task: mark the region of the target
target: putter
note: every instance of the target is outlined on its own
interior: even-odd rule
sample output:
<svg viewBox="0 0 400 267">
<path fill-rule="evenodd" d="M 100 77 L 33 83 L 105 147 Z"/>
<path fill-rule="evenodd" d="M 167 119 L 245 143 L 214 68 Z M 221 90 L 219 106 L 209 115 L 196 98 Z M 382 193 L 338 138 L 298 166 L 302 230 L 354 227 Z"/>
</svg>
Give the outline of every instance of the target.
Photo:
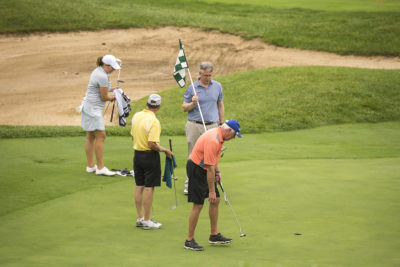
<svg viewBox="0 0 400 267">
<path fill-rule="evenodd" d="M 175 176 L 174 172 L 174 168 L 172 165 L 172 173 L 174 184 L 175 198 L 176 204 L 170 208 L 173 210 L 175 210 L 176 209 L 178 205 L 177 201 L 176 188 L 175 180 L 178 179 Z M 172 152 L 172 143 L 171 139 L 169 139 L 169 143 L 171 152 Z M 172 163 L 173 165 L 173 162 Z"/>
<path fill-rule="evenodd" d="M 219 185 L 223 193 L 225 202 L 229 207 L 232 213 L 233 214 L 237 224 L 239 228 L 240 233 L 240 237 L 246 237 L 246 234 L 242 233 L 242 229 L 239 222 L 237 217 L 230 203 L 224 190 L 221 182 L 218 182 Z"/>
<path fill-rule="evenodd" d="M 224 155 L 225 149 L 226 151 L 227 147 L 223 146 L 221 150 L 221 154 L 220 158 L 222 158 Z"/>
<path fill-rule="evenodd" d="M 151 218 L 154 219 L 155 216 L 153 204 L 151 207 L 151 215 L 152 213 Z M 155 220 L 153 220 L 153 221 L 154 221 Z"/>
</svg>

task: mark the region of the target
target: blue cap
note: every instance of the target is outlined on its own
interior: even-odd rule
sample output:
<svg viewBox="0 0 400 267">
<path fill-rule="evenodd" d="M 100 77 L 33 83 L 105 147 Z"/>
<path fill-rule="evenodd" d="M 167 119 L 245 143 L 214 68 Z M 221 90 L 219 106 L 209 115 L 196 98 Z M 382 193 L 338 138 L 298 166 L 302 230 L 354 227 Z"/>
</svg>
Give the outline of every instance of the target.
<svg viewBox="0 0 400 267">
<path fill-rule="evenodd" d="M 240 131 L 240 123 L 239 125 L 238 121 L 234 120 L 229 120 L 227 121 L 226 122 L 226 123 L 230 128 L 234 130 L 239 138 L 241 138 L 242 137 Z"/>
</svg>

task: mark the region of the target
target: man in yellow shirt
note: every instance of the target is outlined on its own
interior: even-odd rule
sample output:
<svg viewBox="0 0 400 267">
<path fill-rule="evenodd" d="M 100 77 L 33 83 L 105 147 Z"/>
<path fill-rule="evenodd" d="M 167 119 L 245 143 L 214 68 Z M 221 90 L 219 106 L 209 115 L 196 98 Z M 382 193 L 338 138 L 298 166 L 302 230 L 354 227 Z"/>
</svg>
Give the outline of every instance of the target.
<svg viewBox="0 0 400 267">
<path fill-rule="evenodd" d="M 164 152 L 168 158 L 172 158 L 173 153 L 169 150 L 160 146 L 161 124 L 154 114 L 160 109 L 161 103 L 161 97 L 157 94 L 153 94 L 149 96 L 146 109 L 140 112 L 135 113 L 132 119 L 132 127 L 131 132 L 134 151 L 134 157 L 133 161 L 136 185 L 135 194 L 135 201 L 138 217 L 136 226 L 145 229 L 157 229 L 161 228 L 162 224 L 158 222 L 150 220 L 150 212 L 152 207 L 154 187 L 161 185 L 161 165 L 159 152 Z M 143 215 L 142 206 L 144 211 L 144 217 Z"/>
</svg>

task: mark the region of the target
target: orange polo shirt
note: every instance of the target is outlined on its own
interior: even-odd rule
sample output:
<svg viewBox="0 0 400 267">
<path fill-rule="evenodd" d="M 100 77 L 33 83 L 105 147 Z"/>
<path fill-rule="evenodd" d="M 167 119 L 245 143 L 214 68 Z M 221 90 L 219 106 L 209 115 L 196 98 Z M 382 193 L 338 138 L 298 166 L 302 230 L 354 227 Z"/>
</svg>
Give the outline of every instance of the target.
<svg viewBox="0 0 400 267">
<path fill-rule="evenodd" d="M 206 170 L 206 165 L 216 166 L 218 164 L 221 152 L 223 146 L 222 131 L 219 127 L 217 128 L 211 129 L 206 132 L 200 136 L 195 145 L 189 158 L 197 165 L 198 165 Z"/>
</svg>

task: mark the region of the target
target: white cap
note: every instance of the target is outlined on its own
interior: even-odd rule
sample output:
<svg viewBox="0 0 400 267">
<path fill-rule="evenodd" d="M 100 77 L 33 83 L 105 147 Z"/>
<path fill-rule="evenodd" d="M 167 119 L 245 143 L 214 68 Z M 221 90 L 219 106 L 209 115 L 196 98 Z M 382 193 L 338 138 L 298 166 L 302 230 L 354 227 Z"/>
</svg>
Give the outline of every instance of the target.
<svg viewBox="0 0 400 267">
<path fill-rule="evenodd" d="M 149 96 L 147 103 L 153 106 L 159 106 L 161 103 L 161 96 L 157 94 L 153 94 Z"/>
<path fill-rule="evenodd" d="M 119 64 L 116 62 L 120 62 L 120 60 L 116 58 L 112 55 L 106 55 L 102 58 L 102 62 L 105 64 L 112 66 L 113 69 L 119 70 L 121 68 Z"/>
</svg>

